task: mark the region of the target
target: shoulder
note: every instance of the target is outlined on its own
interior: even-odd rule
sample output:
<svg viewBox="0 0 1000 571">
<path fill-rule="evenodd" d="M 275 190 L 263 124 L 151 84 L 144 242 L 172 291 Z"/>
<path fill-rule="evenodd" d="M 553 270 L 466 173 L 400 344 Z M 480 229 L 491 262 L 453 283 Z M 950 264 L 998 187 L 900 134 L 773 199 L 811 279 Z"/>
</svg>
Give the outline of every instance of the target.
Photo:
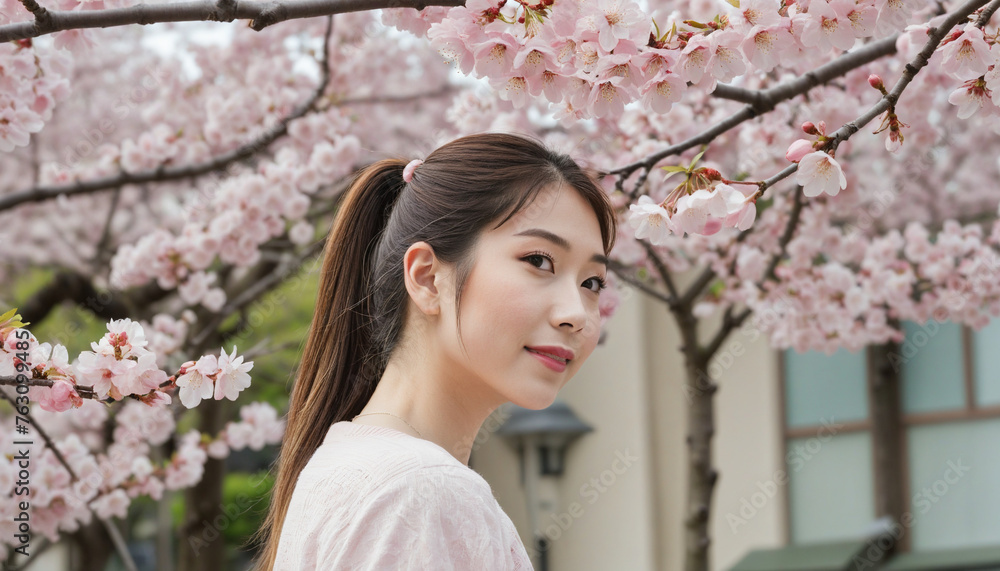
<svg viewBox="0 0 1000 571">
<path fill-rule="evenodd" d="M 488 483 L 470 468 L 462 466 L 421 466 L 404 472 L 382 483 L 365 498 L 358 498 L 358 507 L 347 525 L 339 530 L 340 541 L 321 547 L 321 560 L 327 562 L 329 568 L 460 569 L 507 569 L 517 537 L 516 532 L 496 500 Z"/>
<path fill-rule="evenodd" d="M 468 512 L 485 516 L 494 516 L 499 507 L 489 484 L 475 471 L 465 466 L 439 465 L 420 465 L 405 471 L 385 481 L 371 491 L 369 498 L 369 508 L 374 508 L 382 504 L 391 505 L 397 510 L 420 510 L 426 508 L 437 510 L 451 510 Z"/>
<path fill-rule="evenodd" d="M 394 431 L 342 422 L 332 426 L 327 437 L 311 458 L 299 476 L 297 487 L 318 488 L 327 492 L 368 494 L 397 478 L 415 471 L 431 473 L 438 468 L 472 470 L 460 463 L 442 448 L 430 442 Z"/>
</svg>

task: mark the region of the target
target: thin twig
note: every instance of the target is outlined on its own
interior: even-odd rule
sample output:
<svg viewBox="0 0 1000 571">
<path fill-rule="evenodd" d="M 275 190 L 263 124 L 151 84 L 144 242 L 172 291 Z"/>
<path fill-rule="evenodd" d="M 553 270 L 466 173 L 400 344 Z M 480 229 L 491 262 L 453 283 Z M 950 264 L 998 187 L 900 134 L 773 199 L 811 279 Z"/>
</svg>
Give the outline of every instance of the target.
<svg viewBox="0 0 1000 571">
<path fill-rule="evenodd" d="M 34 378 L 19 382 L 15 377 L 6 377 L 0 377 L 0 386 L 16 386 L 19 384 L 24 384 L 28 386 L 47 387 L 51 388 L 56 381 L 49 379 L 36 379 Z M 81 398 L 86 398 L 97 399 L 96 393 L 94 393 L 92 386 L 84 386 L 74 384 L 73 388 Z"/>
<path fill-rule="evenodd" d="M 99 267 L 104 249 L 105 249 L 110 238 L 110 234 L 111 224 L 119 202 L 120 196 L 122 192 L 122 187 L 117 187 L 112 196 L 111 202 L 101 236 L 95 248 L 95 252 L 91 263 L 95 270 Z"/>
<path fill-rule="evenodd" d="M 261 295 L 279 284 L 294 270 L 298 268 L 307 260 L 322 251 L 326 242 L 326 236 L 303 250 L 293 262 L 279 266 L 234 298 L 228 301 L 224 307 L 214 314 L 209 322 L 193 336 L 190 345 L 194 347 L 200 347 L 206 340 L 228 317 L 257 300 Z"/>
<path fill-rule="evenodd" d="M 902 93 L 928 61 L 940 43 L 952 28 L 985 4 L 987 0 L 971 0 L 944 19 L 940 25 L 928 32 L 929 39 L 922 50 L 911 62 L 906 64 L 903 74 L 890 91 L 867 111 L 856 119 L 844 125 L 831 135 L 826 149 L 834 153 L 838 146 L 847 140 L 876 117 L 895 105 Z M 797 171 L 798 163 L 793 163 L 775 175 L 760 183 L 758 194 Z M 995 4 L 1000 0 L 992 0 Z"/>
<path fill-rule="evenodd" d="M 608 266 L 609 270 L 613 271 L 618 278 L 632 286 L 655 298 L 669 305 L 673 302 L 670 297 L 637 279 L 630 274 L 634 271 L 634 267 L 625 265 L 613 260 L 609 260 Z"/>
<path fill-rule="evenodd" d="M 702 144 L 707 144 L 723 133 L 750 119 L 771 111 L 779 103 L 805 93 L 817 86 L 828 82 L 856 68 L 896 52 L 895 42 L 898 36 L 891 37 L 869 44 L 853 52 L 848 53 L 793 80 L 785 82 L 763 91 L 749 90 L 722 85 L 717 86 L 712 95 L 722 98 L 726 98 L 746 102 L 747 106 L 713 126 L 690 138 L 632 163 L 607 171 L 607 175 L 617 175 L 625 179 L 639 168 L 651 169 L 658 162 L 666 157 L 676 155 Z"/>
</svg>

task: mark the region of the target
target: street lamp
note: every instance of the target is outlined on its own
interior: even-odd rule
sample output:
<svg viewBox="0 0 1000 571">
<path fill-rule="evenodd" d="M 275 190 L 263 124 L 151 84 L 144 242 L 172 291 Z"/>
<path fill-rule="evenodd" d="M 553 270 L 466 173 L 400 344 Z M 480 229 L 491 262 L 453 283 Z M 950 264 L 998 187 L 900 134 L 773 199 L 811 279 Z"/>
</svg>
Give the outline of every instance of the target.
<svg viewBox="0 0 1000 571">
<path fill-rule="evenodd" d="M 540 504 L 540 485 L 547 484 L 549 501 L 543 502 L 550 507 L 554 506 L 557 491 L 554 480 L 563 474 L 566 448 L 576 439 L 593 428 L 579 419 L 565 402 L 556 399 L 548 408 L 533 411 L 510 403 L 509 417 L 497 431 L 519 454 L 520 478 L 525 490 L 530 524 L 537 561 L 535 565 L 536 571 L 548 571 L 548 540 L 540 532 L 538 524 Z"/>
</svg>

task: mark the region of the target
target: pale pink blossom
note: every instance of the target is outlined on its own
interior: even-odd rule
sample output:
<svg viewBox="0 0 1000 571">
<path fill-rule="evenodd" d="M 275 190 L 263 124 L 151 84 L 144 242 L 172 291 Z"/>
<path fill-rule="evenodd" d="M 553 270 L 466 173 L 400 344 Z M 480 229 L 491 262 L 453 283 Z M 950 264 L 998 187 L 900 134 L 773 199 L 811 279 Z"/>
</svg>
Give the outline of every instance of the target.
<svg viewBox="0 0 1000 571">
<path fill-rule="evenodd" d="M 869 3 L 856 3 L 851 0 L 833 0 L 832 4 L 839 15 L 845 12 L 842 7 L 846 8 L 846 16 L 850 24 L 855 37 L 862 38 L 871 36 L 874 32 L 877 15 L 877 11 L 874 6 Z"/>
<path fill-rule="evenodd" d="M 179 295 L 184 302 L 190 305 L 194 305 L 200 303 L 202 299 L 208 291 L 211 284 L 215 282 L 217 278 L 215 274 L 200 271 L 189 274 L 185 282 L 179 285 L 177 289 Z"/>
<path fill-rule="evenodd" d="M 720 184 L 716 186 L 716 192 L 720 193 L 726 201 L 727 213 L 723 225 L 727 227 L 734 227 L 741 231 L 749 229 L 752 225 L 756 217 L 756 204 L 754 200 L 751 200 L 752 195 L 747 195 L 740 191 L 726 184 Z"/>
<path fill-rule="evenodd" d="M 39 405 L 42 409 L 54 412 L 62 412 L 74 408 L 79 408 L 82 404 L 82 399 L 76 391 L 73 384 L 64 380 L 54 380 L 52 386 L 40 394 L 38 401 Z"/>
<path fill-rule="evenodd" d="M 669 235 L 673 230 L 668 211 L 647 195 L 641 195 L 636 204 L 629 205 L 629 224 L 636 229 L 634 233 L 635 238 L 640 239 L 648 238 L 649 242 L 655 245 L 660 245 L 664 243 Z"/>
<path fill-rule="evenodd" d="M 202 399 L 211 399 L 215 390 L 214 383 L 212 378 L 219 370 L 217 357 L 213 355 L 204 355 L 194 365 L 187 368 L 186 372 L 178 377 L 175 383 L 179 389 L 179 397 L 183 405 L 187 408 L 194 408 Z"/>
<path fill-rule="evenodd" d="M 598 34 L 598 40 L 602 49 L 606 52 L 610 52 L 615 49 L 620 40 L 631 40 L 637 43 L 644 43 L 648 36 L 651 27 L 648 19 L 633 0 L 598 0 L 596 8 L 599 13 L 594 19 Z"/>
<path fill-rule="evenodd" d="M 726 8 L 731 12 L 730 21 L 740 30 L 744 31 L 757 26 L 764 28 L 777 25 L 780 21 L 778 1 L 770 0 L 740 0 L 738 7 Z"/>
<path fill-rule="evenodd" d="M 250 376 L 246 373 L 253 368 L 253 362 L 243 363 L 243 355 L 236 357 L 236 347 L 234 346 L 231 354 L 226 354 L 224 347 L 218 360 L 219 370 L 215 380 L 214 398 L 219 401 L 224 397 L 235 401 L 239 393 L 250 385 Z"/>
<path fill-rule="evenodd" d="M 664 70 L 649 80 L 640 90 L 642 96 L 641 103 L 647 108 L 657 113 L 667 113 L 676 102 L 680 101 L 687 88 L 686 83 L 676 74 Z"/>
<path fill-rule="evenodd" d="M 835 197 L 847 185 L 846 178 L 840 166 L 835 159 L 825 152 L 818 151 L 807 154 L 800 160 L 796 175 L 796 182 L 803 187 L 803 194 L 808 197 L 815 197 L 825 193 Z"/>
<path fill-rule="evenodd" d="M 813 0 L 809 5 L 809 10 L 805 19 L 801 41 L 805 47 L 814 47 L 821 50 L 828 50 L 834 47 L 842 51 L 850 49 L 854 45 L 856 37 L 851 22 L 845 13 L 839 14 L 832 3 L 828 3 L 824 0 Z M 844 6 L 840 2 L 837 7 Z"/>
<path fill-rule="evenodd" d="M 728 82 L 746 72 L 746 65 L 743 55 L 738 48 L 743 37 L 739 32 L 730 29 L 716 31 L 709 35 L 711 55 L 708 62 L 707 67 L 714 78 L 719 81 Z"/>
<path fill-rule="evenodd" d="M 958 107 L 958 118 L 963 119 L 967 119 L 983 108 L 985 103 L 990 100 L 991 94 L 985 86 L 985 82 L 978 80 L 973 80 L 967 82 L 958 88 L 951 92 L 948 98 L 948 102 Z"/>
<path fill-rule="evenodd" d="M 485 77 L 501 77 L 507 74 L 513 67 L 513 61 L 519 48 L 517 41 L 514 37 L 508 34 L 493 36 L 475 46 L 475 66 L 476 72 Z"/>
<path fill-rule="evenodd" d="M 103 495 L 90 503 L 97 516 L 103 519 L 107 519 L 113 517 L 124 518 L 127 514 L 127 508 L 131 502 L 124 490 L 119 488 Z"/>
<path fill-rule="evenodd" d="M 986 73 L 989 67 L 997 58 L 991 55 L 989 45 L 986 41 L 983 30 L 974 24 L 968 24 L 960 34 L 940 48 L 943 56 L 942 69 L 957 79 L 962 80 L 968 80 L 976 78 Z"/>
<path fill-rule="evenodd" d="M 621 77 L 615 77 L 608 80 L 597 83 L 593 86 L 590 96 L 587 102 L 587 107 L 591 112 L 594 117 L 616 117 L 622 114 L 626 100 L 626 92 L 616 85 L 621 82 Z"/>
<path fill-rule="evenodd" d="M 676 210 L 671 219 L 679 234 L 687 233 L 691 234 L 712 235 L 722 228 L 723 223 L 729 212 L 726 197 L 721 193 L 706 189 L 699 189 L 692 193 L 681 196 L 675 203 Z"/>
<path fill-rule="evenodd" d="M 227 297 L 225 291 L 221 288 L 210 288 L 201 299 L 201 305 L 213 312 L 219 312 L 225 304 Z"/>
<path fill-rule="evenodd" d="M 793 40 L 787 29 L 780 27 L 766 27 L 754 26 L 740 44 L 740 48 L 749 62 L 760 71 L 769 72 L 778 64 L 780 59 L 792 45 Z"/>
</svg>

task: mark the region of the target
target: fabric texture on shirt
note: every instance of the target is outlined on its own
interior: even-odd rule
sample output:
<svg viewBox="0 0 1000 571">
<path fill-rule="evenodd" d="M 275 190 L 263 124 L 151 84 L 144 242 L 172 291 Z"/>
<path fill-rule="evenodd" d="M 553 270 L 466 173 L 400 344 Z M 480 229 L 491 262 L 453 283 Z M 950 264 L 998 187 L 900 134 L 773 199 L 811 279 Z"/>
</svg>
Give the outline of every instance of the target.
<svg viewBox="0 0 1000 571">
<path fill-rule="evenodd" d="M 343 421 L 332 424 L 323 442 L 299 476 L 280 535 L 274 571 L 347 570 L 432 570 L 527 571 L 533 567 L 514 525 L 495 499 L 490 485 L 476 472 L 456 459 L 441 446 L 394 429 Z"/>
</svg>

